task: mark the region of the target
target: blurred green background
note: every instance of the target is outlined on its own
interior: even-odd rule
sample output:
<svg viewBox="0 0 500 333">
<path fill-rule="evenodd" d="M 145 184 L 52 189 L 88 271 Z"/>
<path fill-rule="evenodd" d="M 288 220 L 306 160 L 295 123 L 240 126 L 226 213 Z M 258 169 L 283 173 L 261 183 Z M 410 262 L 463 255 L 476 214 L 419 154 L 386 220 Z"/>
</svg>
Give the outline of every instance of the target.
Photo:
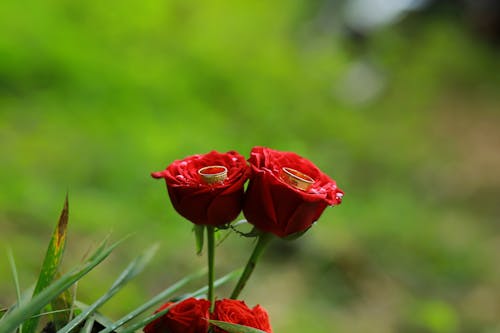
<svg viewBox="0 0 500 333">
<path fill-rule="evenodd" d="M 35 282 L 49 238 L 68 190 L 70 198 L 70 231 L 64 266 L 68 269 L 77 264 L 93 245 L 110 233 L 113 239 L 134 234 L 104 265 L 86 277 L 78 286 L 78 298 L 89 303 L 105 291 L 130 259 L 151 243 L 159 242 L 162 249 L 151 266 L 101 311 L 116 319 L 181 277 L 205 265 L 205 257 L 195 257 L 191 225 L 173 212 L 162 181 L 151 180 L 149 172 L 161 170 L 173 160 L 201 152 L 236 150 L 245 155 L 257 144 L 306 156 L 337 181 L 346 194 L 341 206 L 327 210 L 317 224 L 303 237 L 293 242 L 274 242 L 242 296 L 250 306 L 259 303 L 269 310 L 275 332 L 372 332 L 487 333 L 500 332 L 500 204 L 500 57 L 499 8 L 494 1 L 237 1 L 56 1 L 4 1 L 0 2 L 0 243 L 13 249 L 23 287 Z M 253 243 L 233 234 L 217 247 L 217 272 L 221 275 L 244 263 Z M 16 297 L 6 254 L 0 262 L 0 306 L 8 306 Z M 219 290 L 218 297 L 227 296 L 228 288 Z"/>
</svg>

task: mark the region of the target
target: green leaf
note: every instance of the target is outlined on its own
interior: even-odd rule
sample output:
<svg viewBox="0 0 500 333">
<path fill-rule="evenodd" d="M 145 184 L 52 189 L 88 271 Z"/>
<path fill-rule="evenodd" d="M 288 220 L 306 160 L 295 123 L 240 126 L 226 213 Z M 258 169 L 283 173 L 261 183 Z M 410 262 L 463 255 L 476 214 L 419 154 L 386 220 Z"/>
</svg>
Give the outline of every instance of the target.
<svg viewBox="0 0 500 333">
<path fill-rule="evenodd" d="M 33 292 L 33 296 L 35 296 L 52 283 L 61 263 L 66 241 L 66 236 L 68 220 L 68 215 L 69 211 L 68 206 L 68 195 L 66 195 L 64 205 L 60 215 L 58 223 L 54 231 L 48 247 L 46 253 L 36 286 Z M 39 319 L 38 317 L 32 317 L 23 324 L 22 333 L 35 333 Z"/>
<path fill-rule="evenodd" d="M 238 324 L 230 323 L 222 321 L 214 320 L 209 320 L 210 323 L 228 332 L 229 333 L 268 333 L 266 332 L 256 328 L 251 327 Z"/>
<path fill-rule="evenodd" d="M 197 255 L 201 255 L 203 249 L 204 241 L 204 232 L 205 226 L 203 225 L 195 225 L 193 231 L 194 229 L 195 234 L 196 244 L 196 253 Z"/>
<path fill-rule="evenodd" d="M 24 322 L 41 311 L 41 310 L 55 298 L 74 283 L 79 280 L 107 257 L 121 241 L 119 241 L 107 247 L 104 247 L 104 242 L 94 253 L 89 260 L 80 266 L 61 276 L 61 278 L 51 284 L 35 296 L 30 300 L 19 305 L 13 310 L 7 314 L 2 319 L 2 324 L 0 327 L 0 333 L 10 333 L 16 329 Z"/>
<path fill-rule="evenodd" d="M 85 309 L 65 326 L 57 332 L 59 333 L 67 333 L 69 332 L 90 315 L 99 307 L 113 296 L 129 281 L 142 271 L 146 265 L 151 259 L 159 246 L 155 245 L 147 250 L 131 262 L 115 281 L 108 291 L 95 302 Z"/>
</svg>

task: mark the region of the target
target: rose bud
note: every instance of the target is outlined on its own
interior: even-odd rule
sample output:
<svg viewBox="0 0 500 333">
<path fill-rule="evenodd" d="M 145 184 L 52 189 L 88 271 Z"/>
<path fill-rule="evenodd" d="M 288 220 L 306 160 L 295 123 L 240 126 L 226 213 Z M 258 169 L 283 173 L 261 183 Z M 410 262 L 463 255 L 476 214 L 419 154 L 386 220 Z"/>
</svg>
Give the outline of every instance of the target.
<svg viewBox="0 0 500 333">
<path fill-rule="evenodd" d="M 181 160 L 176 160 L 163 171 L 151 173 L 152 177 L 165 179 L 169 196 L 174 209 L 181 215 L 195 224 L 202 225 L 221 226 L 234 220 L 241 211 L 244 192 L 244 184 L 248 177 L 249 169 L 243 156 L 233 151 L 222 153 L 213 151 L 203 155 L 194 155 Z"/>
<path fill-rule="evenodd" d="M 251 168 L 251 174 L 243 205 L 243 212 L 247 220 L 259 230 L 272 233 L 280 237 L 286 237 L 306 231 L 321 215 L 327 206 L 339 205 L 344 192 L 337 188 L 336 182 L 323 173 L 310 161 L 292 152 L 282 152 L 263 147 L 253 147 L 249 160 Z"/>
</svg>

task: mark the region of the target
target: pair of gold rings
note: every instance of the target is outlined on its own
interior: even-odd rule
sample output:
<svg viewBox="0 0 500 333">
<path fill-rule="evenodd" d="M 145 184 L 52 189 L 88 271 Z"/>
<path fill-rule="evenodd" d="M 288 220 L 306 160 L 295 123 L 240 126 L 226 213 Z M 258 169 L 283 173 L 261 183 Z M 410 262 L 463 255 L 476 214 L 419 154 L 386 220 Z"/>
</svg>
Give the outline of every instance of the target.
<svg viewBox="0 0 500 333">
<path fill-rule="evenodd" d="M 288 184 L 296 188 L 307 192 L 314 183 L 314 179 L 306 174 L 295 169 L 283 167 L 280 173 L 280 178 Z M 227 178 L 228 170 L 226 167 L 218 165 L 214 165 L 208 166 L 198 169 L 198 173 L 203 181 L 207 184 L 214 184 L 221 183 Z"/>
</svg>

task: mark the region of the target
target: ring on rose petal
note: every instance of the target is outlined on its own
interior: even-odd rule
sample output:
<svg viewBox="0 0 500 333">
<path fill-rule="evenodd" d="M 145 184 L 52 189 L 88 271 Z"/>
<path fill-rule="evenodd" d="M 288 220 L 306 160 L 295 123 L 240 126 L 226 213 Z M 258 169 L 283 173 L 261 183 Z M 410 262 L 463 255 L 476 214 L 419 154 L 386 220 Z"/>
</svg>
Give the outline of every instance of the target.
<svg viewBox="0 0 500 333">
<path fill-rule="evenodd" d="M 286 167 L 283 167 L 280 174 L 280 178 L 290 185 L 299 189 L 305 191 L 309 190 L 314 183 L 314 179 L 306 174 L 294 169 Z"/>
<path fill-rule="evenodd" d="M 198 174 L 200 175 L 202 179 L 205 183 L 210 184 L 220 183 L 224 181 L 227 177 L 227 173 L 228 171 L 226 167 L 217 165 L 212 165 L 214 166 L 207 166 L 202 168 L 198 170 Z"/>
</svg>

